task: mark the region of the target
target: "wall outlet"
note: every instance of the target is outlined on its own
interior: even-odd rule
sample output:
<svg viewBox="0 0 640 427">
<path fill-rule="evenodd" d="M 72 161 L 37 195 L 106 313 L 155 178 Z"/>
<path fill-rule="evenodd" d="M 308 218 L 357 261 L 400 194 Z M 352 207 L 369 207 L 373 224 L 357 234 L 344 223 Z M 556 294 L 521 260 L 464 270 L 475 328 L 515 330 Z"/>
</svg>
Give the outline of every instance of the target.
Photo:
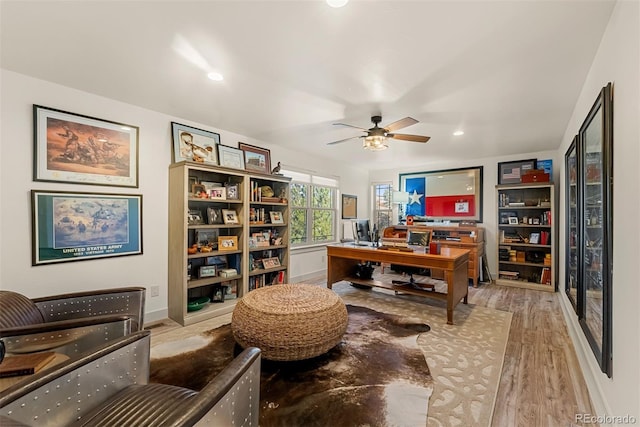
<svg viewBox="0 0 640 427">
<path fill-rule="evenodd" d="M 160 293 L 160 287 L 156 285 L 150 287 L 150 296 L 153 297 L 158 297 Z"/>
<path fill-rule="evenodd" d="M 321 255 L 321 261 L 322 263 L 326 262 L 326 255 Z"/>
</svg>

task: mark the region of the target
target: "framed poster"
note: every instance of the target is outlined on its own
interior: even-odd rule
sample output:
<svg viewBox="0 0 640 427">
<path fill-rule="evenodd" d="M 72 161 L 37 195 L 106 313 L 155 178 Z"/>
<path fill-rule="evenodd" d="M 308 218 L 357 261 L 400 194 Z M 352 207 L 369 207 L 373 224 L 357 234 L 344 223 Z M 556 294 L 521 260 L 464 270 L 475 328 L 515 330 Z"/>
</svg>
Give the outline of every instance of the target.
<svg viewBox="0 0 640 427">
<path fill-rule="evenodd" d="M 522 182 L 522 176 L 527 171 L 536 169 L 536 159 L 524 160 L 498 163 L 498 184 L 518 184 Z"/>
<path fill-rule="evenodd" d="M 218 165 L 218 152 L 217 147 L 220 143 L 220 135 L 216 133 L 173 122 L 172 121 L 173 150 L 174 162 L 189 161 L 206 164 Z"/>
<path fill-rule="evenodd" d="M 254 146 L 240 142 L 239 147 L 244 153 L 244 162 L 246 170 L 260 172 L 260 173 L 269 174 L 271 170 L 270 154 L 270 150 Z"/>
<path fill-rule="evenodd" d="M 120 256 L 142 254 L 142 195 L 44 191 L 31 190 L 32 212 L 32 265 L 39 265 Z"/>
<path fill-rule="evenodd" d="M 218 147 L 218 153 L 220 165 L 226 167 L 243 170 L 245 169 L 244 158 L 244 151 L 231 147 L 225 146 L 220 144 Z"/>
<path fill-rule="evenodd" d="M 357 219 L 357 196 L 354 195 L 342 194 L 342 219 Z"/>
<path fill-rule="evenodd" d="M 400 197 L 405 201 L 404 210 L 407 216 L 412 216 L 414 221 L 447 221 L 458 222 L 467 221 L 482 222 L 483 190 L 483 166 L 422 172 L 399 174 L 399 183 L 400 191 L 408 193 L 408 198 Z"/>
<path fill-rule="evenodd" d="M 139 128 L 135 126 L 58 110 L 33 104 L 34 126 L 34 181 L 57 182 L 126 187 L 138 187 L 138 150 Z"/>
</svg>

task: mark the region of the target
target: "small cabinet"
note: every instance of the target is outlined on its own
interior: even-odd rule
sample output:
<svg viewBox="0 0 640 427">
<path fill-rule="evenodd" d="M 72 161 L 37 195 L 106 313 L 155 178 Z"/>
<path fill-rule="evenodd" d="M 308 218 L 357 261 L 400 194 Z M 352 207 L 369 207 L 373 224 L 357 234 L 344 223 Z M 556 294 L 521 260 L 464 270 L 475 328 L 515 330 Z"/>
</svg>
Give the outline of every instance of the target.
<svg viewBox="0 0 640 427">
<path fill-rule="evenodd" d="M 497 221 L 498 227 L 498 274 L 496 284 L 549 291 L 556 291 L 556 264 L 555 259 L 556 247 L 554 189 L 553 184 L 519 184 L 515 185 L 497 185 L 498 215 Z"/>
<path fill-rule="evenodd" d="M 288 279 L 289 251 L 288 211 L 289 179 L 282 176 L 258 175 L 244 171 L 180 161 L 170 167 L 169 222 L 169 317 L 183 325 L 187 325 L 233 311 L 237 299 L 256 287 L 277 283 L 285 283 Z M 271 195 L 263 197 L 258 197 L 258 191 Z"/>
</svg>

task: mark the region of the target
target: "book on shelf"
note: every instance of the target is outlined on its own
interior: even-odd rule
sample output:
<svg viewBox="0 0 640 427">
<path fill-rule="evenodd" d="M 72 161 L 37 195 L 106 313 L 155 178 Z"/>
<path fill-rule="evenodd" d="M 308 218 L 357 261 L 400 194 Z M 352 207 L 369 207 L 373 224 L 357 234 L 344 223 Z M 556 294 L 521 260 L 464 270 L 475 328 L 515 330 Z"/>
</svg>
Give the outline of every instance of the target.
<svg viewBox="0 0 640 427">
<path fill-rule="evenodd" d="M 33 374 L 44 368 L 47 364 L 53 360 L 56 356 L 54 352 L 44 352 L 40 353 L 34 353 L 6 356 L 0 365 L 0 378 L 27 375 Z"/>
<path fill-rule="evenodd" d="M 542 269 L 540 283 L 550 285 L 551 283 L 551 269 L 546 267 Z"/>
</svg>

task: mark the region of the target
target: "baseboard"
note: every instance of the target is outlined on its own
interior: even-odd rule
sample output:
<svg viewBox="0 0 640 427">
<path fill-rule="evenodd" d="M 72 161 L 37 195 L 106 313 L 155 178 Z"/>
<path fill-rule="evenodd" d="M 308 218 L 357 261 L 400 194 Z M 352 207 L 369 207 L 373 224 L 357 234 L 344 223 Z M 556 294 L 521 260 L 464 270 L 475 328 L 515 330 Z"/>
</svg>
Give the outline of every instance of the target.
<svg viewBox="0 0 640 427">
<path fill-rule="evenodd" d="M 571 338 L 589 393 L 594 410 L 598 416 L 605 416 L 613 413 L 606 397 L 597 378 L 603 375 L 594 357 L 590 346 L 582 330 L 572 305 L 567 296 L 563 292 L 559 292 L 560 294 L 561 305 L 570 338 Z"/>
<path fill-rule="evenodd" d="M 326 269 L 322 269 L 317 271 L 294 277 L 290 277 L 290 283 L 300 283 L 310 279 L 316 279 L 320 277 L 326 277 L 327 272 Z"/>
<path fill-rule="evenodd" d="M 168 310 L 166 307 L 165 309 L 157 310 L 152 312 L 148 312 L 144 314 L 144 323 L 146 324 L 157 321 L 166 319 L 169 317 L 168 314 Z"/>
</svg>

